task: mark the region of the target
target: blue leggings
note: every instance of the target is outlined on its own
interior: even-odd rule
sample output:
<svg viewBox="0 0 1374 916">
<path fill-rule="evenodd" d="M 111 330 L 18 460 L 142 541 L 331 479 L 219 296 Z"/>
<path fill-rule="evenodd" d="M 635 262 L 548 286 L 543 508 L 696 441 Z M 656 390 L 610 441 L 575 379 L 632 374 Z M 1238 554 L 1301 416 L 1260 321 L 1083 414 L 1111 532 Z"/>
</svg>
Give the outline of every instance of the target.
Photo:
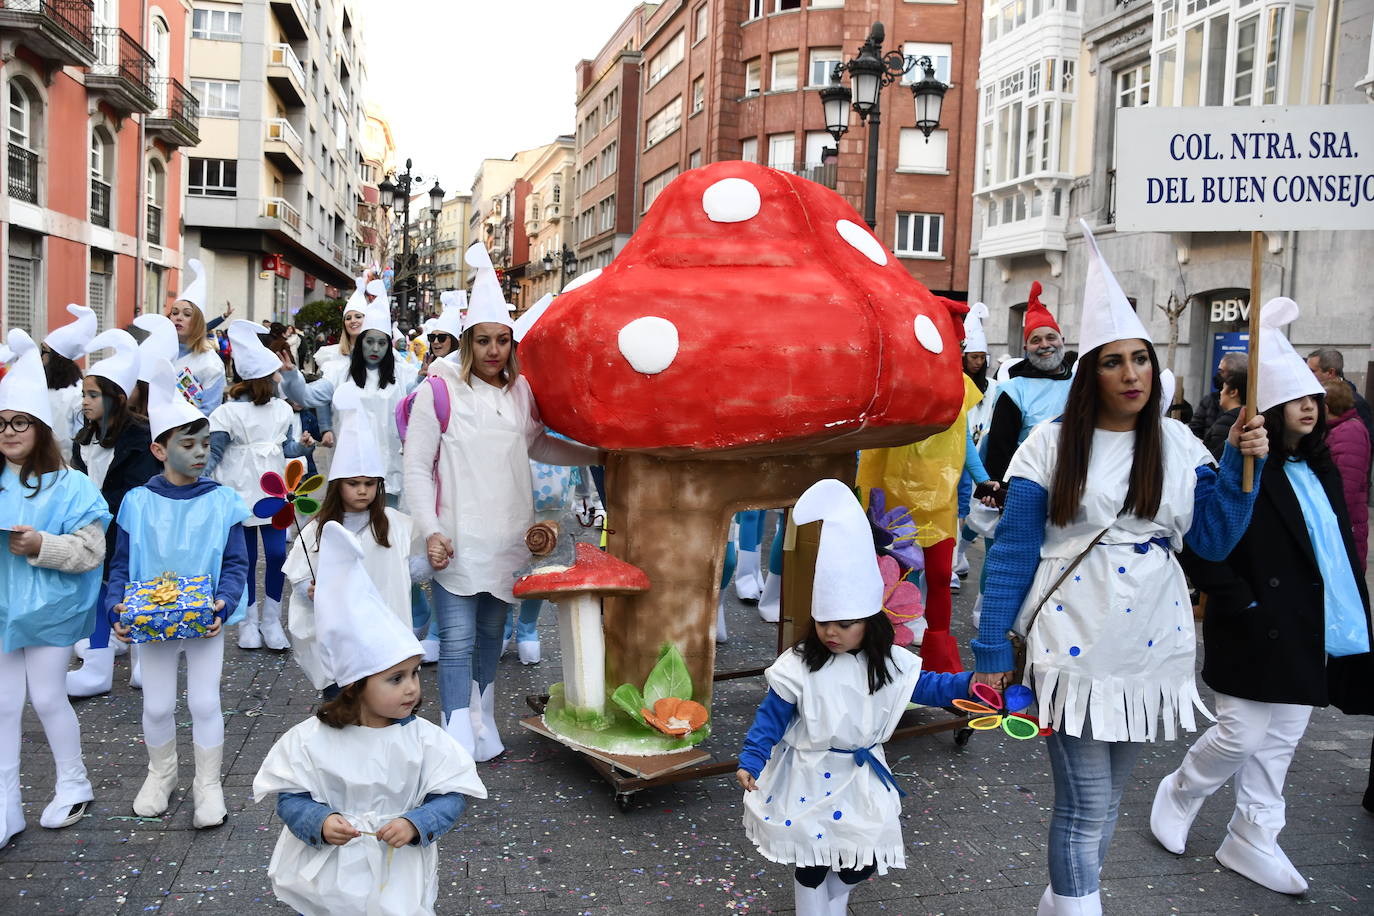
<svg viewBox="0 0 1374 916">
<path fill-rule="evenodd" d="M 738 549 L 746 551 L 758 551 L 761 542 L 763 531 L 763 525 L 767 510 L 748 510 L 736 513 L 736 519 L 739 524 L 739 540 Z"/>
<path fill-rule="evenodd" d="M 286 556 L 286 532 L 269 524 L 244 528 L 249 572 L 247 587 L 248 604 L 256 603 L 256 578 L 258 547 L 258 536 L 254 533 L 260 531 L 265 562 L 265 594 L 270 600 L 281 601 L 284 579 L 282 569 Z"/>
</svg>

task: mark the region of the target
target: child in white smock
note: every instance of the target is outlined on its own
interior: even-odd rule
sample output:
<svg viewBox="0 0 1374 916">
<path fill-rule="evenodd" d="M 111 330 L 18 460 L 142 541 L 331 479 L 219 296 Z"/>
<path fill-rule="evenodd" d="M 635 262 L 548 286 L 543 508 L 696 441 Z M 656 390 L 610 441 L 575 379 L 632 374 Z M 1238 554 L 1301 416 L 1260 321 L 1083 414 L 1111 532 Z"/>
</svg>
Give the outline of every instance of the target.
<svg viewBox="0 0 1374 916">
<path fill-rule="evenodd" d="M 277 898 L 306 916 L 416 916 L 433 913 L 438 890 L 436 839 L 451 828 L 466 806 L 462 796 L 487 797 L 471 757 L 449 734 L 414 714 L 420 703 L 421 648 L 408 627 L 390 612 L 363 567 L 364 553 L 357 539 L 336 522 L 325 524 L 320 545 L 318 639 L 328 676 L 342 688 L 310 718 L 292 728 L 270 750 L 253 782 L 255 801 L 275 793 L 277 813 L 285 823 L 268 869 Z"/>
<path fill-rule="evenodd" d="M 882 744 L 891 737 L 908 702 L 945 707 L 968 693 L 971 674 L 922 672 L 920 657 L 893 644 L 893 627 L 882 610 L 883 585 L 867 518 L 851 489 L 833 478 L 813 485 L 796 504 L 793 516 L 797 524 L 823 520 L 812 601 L 814 627 L 798 645 L 783 653 L 765 673 L 769 687 L 739 756 L 738 783 L 746 790 L 744 824 L 747 835 L 766 859 L 795 866 L 794 889 L 797 916 L 823 916 L 845 912 L 851 889 L 874 873 L 905 867 L 904 845 L 899 820 L 902 792 L 886 765 Z"/>
</svg>

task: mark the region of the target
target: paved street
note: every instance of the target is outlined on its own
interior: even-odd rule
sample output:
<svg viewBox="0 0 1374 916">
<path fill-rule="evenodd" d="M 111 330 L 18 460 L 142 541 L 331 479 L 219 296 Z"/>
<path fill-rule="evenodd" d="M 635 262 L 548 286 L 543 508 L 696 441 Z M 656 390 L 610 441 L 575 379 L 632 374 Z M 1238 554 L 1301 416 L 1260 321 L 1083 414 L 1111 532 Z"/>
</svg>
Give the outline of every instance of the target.
<svg viewBox="0 0 1374 916">
<path fill-rule="evenodd" d="M 547 659 L 535 668 L 505 658 L 498 683 L 507 754 L 478 768 L 492 798 L 475 804 L 440 847 L 440 913 L 660 914 L 791 913 L 791 870 L 759 858 L 740 828 L 740 793 L 727 777 L 642 792 L 629 813 L 620 812 L 606 784 L 575 754 L 517 727 L 526 695 L 558 679 L 554 615 L 546 611 L 541 627 Z M 189 717 L 181 710 L 181 779 L 168 816 L 143 822 L 129 808 L 145 771 L 138 692 L 128 689 L 126 660 L 117 663 L 115 692 L 77 704 L 97 799 L 84 822 L 61 832 L 41 829 L 36 818 L 52 792 L 51 759 L 33 713 L 25 718 L 22 777 L 30 827 L 0 853 L 0 914 L 289 913 L 272 896 L 265 869 L 280 828 L 269 801 L 252 805 L 249 787 L 259 763 L 279 734 L 309 714 L 314 696 L 289 654 L 227 649 L 224 689 L 228 824 L 200 832 L 191 828 Z M 1205 805 L 1183 858 L 1164 853 L 1148 834 L 1148 811 L 1156 781 L 1176 764 L 1187 746 L 1181 742 L 1147 748 L 1126 799 L 1103 885 L 1108 914 L 1276 914 L 1301 909 L 1343 913 L 1374 912 L 1374 819 L 1359 808 L 1374 721 L 1318 710 L 1292 768 L 1284 847 L 1313 887 L 1304 900 L 1276 896 L 1221 868 L 1212 857 L 1230 814 L 1229 787 Z M 888 758 L 908 792 L 903 818 L 909 868 L 867 882 L 852 895 L 852 914 L 1031 914 L 1046 881 L 1045 856 L 1050 779 L 1040 743 L 1012 741 L 999 733 L 979 733 L 962 751 L 945 735 L 889 745 Z M 706 746 L 724 755 L 735 751 L 761 693 L 760 678 L 723 683 L 717 695 L 715 733 Z M 730 602 L 730 641 L 719 653 L 720 671 L 771 661 L 774 635 L 750 607 Z M 956 603 L 956 631 L 966 645 L 973 584 Z M 433 672 L 427 668 L 427 716 L 437 716 Z"/>
</svg>

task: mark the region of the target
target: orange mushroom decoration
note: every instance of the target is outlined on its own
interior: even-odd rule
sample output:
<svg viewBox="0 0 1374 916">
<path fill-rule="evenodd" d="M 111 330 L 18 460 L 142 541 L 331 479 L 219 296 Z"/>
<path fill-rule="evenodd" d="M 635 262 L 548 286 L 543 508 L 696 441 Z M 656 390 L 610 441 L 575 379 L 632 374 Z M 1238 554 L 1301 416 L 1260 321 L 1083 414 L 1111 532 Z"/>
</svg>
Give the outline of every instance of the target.
<svg viewBox="0 0 1374 916">
<path fill-rule="evenodd" d="M 646 721 L 663 734 L 675 737 L 683 737 L 701 727 L 707 721 L 708 713 L 705 707 L 692 700 L 673 697 L 666 697 L 658 700 L 654 705 L 653 712 L 646 708 L 640 711 Z"/>
</svg>

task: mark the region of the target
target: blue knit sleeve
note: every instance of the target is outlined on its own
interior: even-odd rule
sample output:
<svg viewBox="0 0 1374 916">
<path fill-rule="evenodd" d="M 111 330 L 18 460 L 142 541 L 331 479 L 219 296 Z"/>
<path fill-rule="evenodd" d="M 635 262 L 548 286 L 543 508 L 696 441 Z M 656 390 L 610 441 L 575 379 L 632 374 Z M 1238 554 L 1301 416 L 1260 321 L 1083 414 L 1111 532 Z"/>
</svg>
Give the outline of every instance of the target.
<svg viewBox="0 0 1374 916">
<path fill-rule="evenodd" d="M 1219 470 L 1206 466 L 1196 468 L 1197 479 L 1194 492 L 1194 509 L 1191 527 L 1184 537 L 1187 545 L 1204 560 L 1218 561 L 1225 559 L 1232 551 L 1248 527 L 1255 498 L 1259 493 L 1260 474 L 1265 459 L 1256 462 L 1254 485 L 1250 493 L 1242 492 L 1243 456 L 1227 442 L 1223 450 Z"/>
<path fill-rule="evenodd" d="M 968 472 L 975 484 L 982 484 L 990 478 L 985 469 L 974 440 L 971 427 L 967 427 L 966 434 L 966 446 L 964 470 Z"/>
<path fill-rule="evenodd" d="M 943 707 L 950 707 L 954 698 L 968 698 L 972 672 L 944 673 L 922 670 L 913 691 L 911 701 L 919 705 Z"/>
<path fill-rule="evenodd" d="M 1038 566 L 1047 517 L 1047 492 L 1042 486 L 1017 476 L 1009 484 L 1004 512 L 995 533 L 995 540 L 987 556 L 987 582 L 984 592 L 978 637 L 971 644 L 975 657 L 975 670 L 979 672 L 1002 672 L 1012 670 L 1013 650 L 1007 634 L 1026 597 Z"/>
<path fill-rule="evenodd" d="M 785 701 L 770 688 L 757 713 L 746 737 L 744 745 L 739 755 L 739 767 L 749 772 L 753 777 L 757 778 L 771 756 L 771 750 L 781 739 L 796 710 L 796 705 Z"/>
</svg>

